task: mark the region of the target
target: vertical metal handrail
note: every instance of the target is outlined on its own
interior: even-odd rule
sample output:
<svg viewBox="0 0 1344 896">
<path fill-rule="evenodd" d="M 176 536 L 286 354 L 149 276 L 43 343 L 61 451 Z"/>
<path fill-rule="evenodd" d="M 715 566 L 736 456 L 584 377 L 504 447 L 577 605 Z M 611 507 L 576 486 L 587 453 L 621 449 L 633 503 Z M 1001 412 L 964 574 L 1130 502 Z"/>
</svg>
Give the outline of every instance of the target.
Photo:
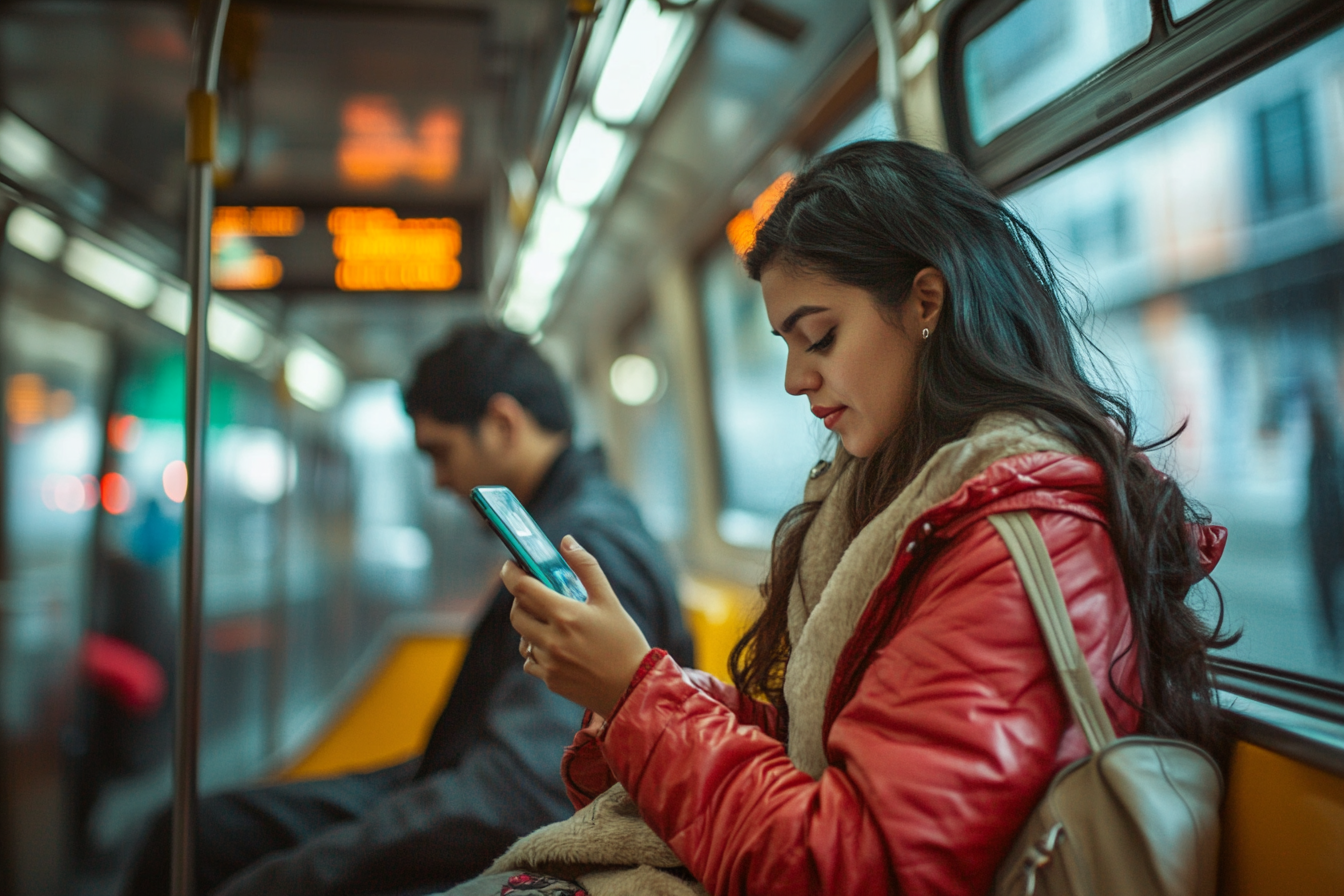
<svg viewBox="0 0 1344 896">
<path fill-rule="evenodd" d="M 878 51 L 878 79 L 879 96 L 890 108 L 895 128 L 896 139 L 907 139 L 908 133 L 901 91 L 899 68 L 900 53 L 895 24 L 895 6 L 892 0 L 870 0 L 870 10 Z"/>
<path fill-rule="evenodd" d="M 230 0 L 202 0 L 193 33 L 193 79 L 187 102 L 186 160 L 188 165 L 188 209 L 186 255 L 186 273 L 191 295 L 191 312 L 186 341 L 186 391 L 185 430 L 188 485 L 184 502 L 174 748 L 171 883 L 171 896 L 193 896 L 195 888 L 195 860 L 200 701 L 200 638 L 202 590 L 202 533 L 205 435 L 208 416 L 208 363 L 207 318 L 212 285 L 210 273 L 213 178 L 217 122 L 216 87 L 223 34 Z"/>
</svg>

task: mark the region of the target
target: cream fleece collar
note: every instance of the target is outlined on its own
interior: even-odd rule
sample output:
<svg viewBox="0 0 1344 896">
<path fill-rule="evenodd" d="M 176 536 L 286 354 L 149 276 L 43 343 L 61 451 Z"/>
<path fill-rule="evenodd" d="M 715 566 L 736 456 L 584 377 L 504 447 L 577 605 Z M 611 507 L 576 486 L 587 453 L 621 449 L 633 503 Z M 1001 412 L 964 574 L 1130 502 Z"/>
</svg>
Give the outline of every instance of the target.
<svg viewBox="0 0 1344 896">
<path fill-rule="evenodd" d="M 898 547 L 908 527 L 928 510 L 954 496 L 964 483 L 1003 458 L 1041 451 L 1076 452 L 1067 442 L 1023 417 L 998 412 L 981 419 L 966 438 L 948 444 L 935 453 L 906 488 L 847 544 L 844 514 L 858 464 L 848 462 L 842 447 L 828 472 L 808 482 L 804 498 L 823 502 L 803 543 L 801 563 L 788 604 L 788 625 L 792 648 L 784 679 L 784 694 L 789 710 L 789 755 L 795 766 L 817 779 L 827 766 L 823 734 L 825 704 L 840 655 L 877 587 L 889 572 Z"/>
</svg>

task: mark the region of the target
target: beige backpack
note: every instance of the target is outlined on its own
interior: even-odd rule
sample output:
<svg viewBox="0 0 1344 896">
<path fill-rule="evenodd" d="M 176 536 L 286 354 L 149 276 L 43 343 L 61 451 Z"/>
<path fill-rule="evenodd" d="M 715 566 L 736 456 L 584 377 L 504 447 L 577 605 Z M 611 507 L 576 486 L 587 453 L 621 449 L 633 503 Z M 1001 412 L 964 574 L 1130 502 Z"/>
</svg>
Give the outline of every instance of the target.
<svg viewBox="0 0 1344 896">
<path fill-rule="evenodd" d="M 1020 833 L 997 874 L 994 896 L 1119 896 L 1126 893 L 1159 896 L 1211 896 L 1215 892 L 1222 776 L 1211 756 L 1192 744 L 1144 735 L 1117 739 L 1080 649 L 1043 538 L 1028 512 L 989 516 L 1015 561 L 1072 713 L 1085 735 L 1092 754 L 1060 770 Z"/>
</svg>

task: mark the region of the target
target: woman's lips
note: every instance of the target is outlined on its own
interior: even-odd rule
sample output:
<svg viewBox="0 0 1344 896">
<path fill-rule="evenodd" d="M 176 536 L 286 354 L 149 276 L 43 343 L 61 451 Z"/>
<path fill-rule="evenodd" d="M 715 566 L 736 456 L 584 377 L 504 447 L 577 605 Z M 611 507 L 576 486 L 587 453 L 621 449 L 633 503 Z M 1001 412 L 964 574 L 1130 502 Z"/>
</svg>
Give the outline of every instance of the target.
<svg viewBox="0 0 1344 896">
<path fill-rule="evenodd" d="M 834 406 L 830 407 L 820 406 L 815 406 L 810 409 L 814 415 L 823 419 L 824 424 L 828 430 L 833 430 L 840 418 L 847 408 L 846 406 Z"/>
</svg>

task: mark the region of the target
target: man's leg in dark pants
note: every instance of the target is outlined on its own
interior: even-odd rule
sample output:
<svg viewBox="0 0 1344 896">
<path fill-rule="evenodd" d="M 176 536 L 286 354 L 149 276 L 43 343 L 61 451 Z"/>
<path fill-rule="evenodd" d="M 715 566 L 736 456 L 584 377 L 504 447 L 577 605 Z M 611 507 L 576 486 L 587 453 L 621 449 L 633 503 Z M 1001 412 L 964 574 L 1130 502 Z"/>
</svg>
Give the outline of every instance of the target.
<svg viewBox="0 0 1344 896">
<path fill-rule="evenodd" d="M 206 896 L 227 879 L 272 852 L 290 848 L 332 826 L 357 818 L 369 807 L 412 776 L 415 762 L 373 773 L 224 793 L 202 799 L 199 805 L 196 863 L 196 896 Z M 122 896 L 169 896 L 171 850 L 171 811 L 165 808 L 153 820 L 123 884 Z"/>
</svg>

